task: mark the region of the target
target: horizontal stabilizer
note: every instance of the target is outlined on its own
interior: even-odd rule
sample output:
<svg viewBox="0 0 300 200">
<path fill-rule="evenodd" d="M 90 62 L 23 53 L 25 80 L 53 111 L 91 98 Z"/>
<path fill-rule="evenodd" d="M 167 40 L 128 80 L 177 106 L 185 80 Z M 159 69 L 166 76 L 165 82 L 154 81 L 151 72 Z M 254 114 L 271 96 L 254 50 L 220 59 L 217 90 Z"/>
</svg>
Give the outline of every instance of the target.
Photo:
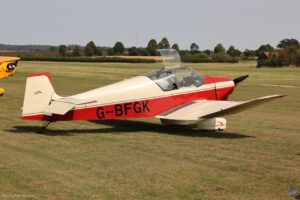
<svg viewBox="0 0 300 200">
<path fill-rule="evenodd" d="M 62 115 L 66 114 L 68 111 L 72 110 L 75 106 L 74 104 L 63 102 L 54 102 L 56 101 L 52 102 L 46 110 L 46 113 Z"/>
<path fill-rule="evenodd" d="M 57 100 L 51 101 L 51 103 L 47 109 L 46 112 L 48 113 L 61 115 L 65 115 L 66 113 L 74 108 L 75 108 L 76 105 L 80 105 L 93 103 L 97 101 L 84 100 L 72 98 L 62 98 Z"/>
<path fill-rule="evenodd" d="M 57 102 L 63 102 L 72 104 L 77 105 L 88 104 L 98 102 L 94 100 L 85 100 L 79 99 L 68 97 L 65 98 L 61 98 L 57 100 L 54 101 Z"/>
</svg>

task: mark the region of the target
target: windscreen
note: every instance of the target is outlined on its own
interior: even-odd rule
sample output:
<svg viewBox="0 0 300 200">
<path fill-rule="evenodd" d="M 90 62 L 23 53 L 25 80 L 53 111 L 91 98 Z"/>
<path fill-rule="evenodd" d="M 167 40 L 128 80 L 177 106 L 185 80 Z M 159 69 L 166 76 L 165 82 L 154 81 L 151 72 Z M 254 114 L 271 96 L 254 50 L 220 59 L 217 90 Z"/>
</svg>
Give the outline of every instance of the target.
<svg viewBox="0 0 300 200">
<path fill-rule="evenodd" d="M 162 68 L 158 70 L 156 70 L 146 74 L 145 75 L 155 82 L 163 91 L 168 91 L 181 88 L 184 87 L 196 86 L 197 87 L 201 86 L 204 82 L 204 78 L 195 71 L 190 68 L 185 66 L 180 66 L 182 67 L 172 68 Z"/>
<path fill-rule="evenodd" d="M 159 49 L 161 50 L 157 50 L 160 52 L 163 62 L 165 68 L 171 68 L 180 67 L 181 65 L 181 61 L 179 53 L 174 49 Z"/>
</svg>

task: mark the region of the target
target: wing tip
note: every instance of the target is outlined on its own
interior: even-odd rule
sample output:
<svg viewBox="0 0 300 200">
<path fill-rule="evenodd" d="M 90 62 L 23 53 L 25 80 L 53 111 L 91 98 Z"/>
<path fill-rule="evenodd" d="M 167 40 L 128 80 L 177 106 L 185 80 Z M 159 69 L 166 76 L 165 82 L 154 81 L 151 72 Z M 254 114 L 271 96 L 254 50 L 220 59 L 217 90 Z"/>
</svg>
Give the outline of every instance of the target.
<svg viewBox="0 0 300 200">
<path fill-rule="evenodd" d="M 288 96 L 287 94 L 276 94 L 278 95 L 273 95 L 275 99 L 276 98 L 282 98 Z"/>
<path fill-rule="evenodd" d="M 275 95 L 271 95 L 258 98 L 258 100 L 261 99 L 259 100 L 266 99 L 273 99 L 282 98 L 289 95 L 285 94 L 277 94 Z"/>
</svg>

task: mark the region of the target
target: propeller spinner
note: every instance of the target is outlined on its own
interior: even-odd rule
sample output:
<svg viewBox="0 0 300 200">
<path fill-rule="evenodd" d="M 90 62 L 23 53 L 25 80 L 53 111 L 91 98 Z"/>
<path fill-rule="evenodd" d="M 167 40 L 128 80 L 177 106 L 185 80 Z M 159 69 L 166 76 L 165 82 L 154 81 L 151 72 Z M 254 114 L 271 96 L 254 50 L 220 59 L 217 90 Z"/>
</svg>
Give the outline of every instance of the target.
<svg viewBox="0 0 300 200">
<path fill-rule="evenodd" d="M 244 75 L 246 76 L 243 76 L 233 79 L 234 84 L 236 85 L 249 77 L 249 75 Z"/>
<path fill-rule="evenodd" d="M 18 63 L 9 63 L 6 68 L 7 68 L 6 71 L 6 72 L 10 72 L 14 70 L 16 68 L 17 64 Z"/>
</svg>

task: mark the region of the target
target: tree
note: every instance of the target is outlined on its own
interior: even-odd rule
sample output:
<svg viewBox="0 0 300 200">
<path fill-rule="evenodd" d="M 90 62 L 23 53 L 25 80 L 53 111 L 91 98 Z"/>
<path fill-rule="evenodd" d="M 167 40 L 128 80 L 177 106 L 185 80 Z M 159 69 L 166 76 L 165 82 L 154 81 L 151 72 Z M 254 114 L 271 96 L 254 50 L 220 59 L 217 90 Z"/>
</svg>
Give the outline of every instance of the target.
<svg viewBox="0 0 300 200">
<path fill-rule="evenodd" d="M 56 51 L 56 47 L 52 46 L 48 49 L 52 52 Z"/>
<path fill-rule="evenodd" d="M 99 47 L 97 47 L 97 55 L 102 56 L 103 54 L 103 52 L 101 48 Z"/>
<path fill-rule="evenodd" d="M 151 39 L 148 43 L 147 48 L 146 48 L 148 52 L 151 56 L 155 56 L 157 55 L 157 51 L 158 45 L 156 40 L 155 39 Z"/>
<path fill-rule="evenodd" d="M 116 54 L 120 54 L 124 53 L 125 49 L 124 45 L 122 44 L 124 43 L 117 41 L 119 42 L 116 42 L 113 48 L 113 52 Z"/>
<path fill-rule="evenodd" d="M 300 48 L 300 44 L 299 44 L 298 40 L 291 38 L 293 39 L 285 39 L 281 40 L 277 46 L 279 48 L 289 48 L 298 49 Z"/>
<path fill-rule="evenodd" d="M 243 53 L 244 56 L 247 57 L 255 57 L 256 55 L 255 56 L 255 51 L 253 50 L 245 49 L 245 51 Z"/>
<path fill-rule="evenodd" d="M 225 51 L 225 49 L 221 43 L 217 44 L 217 45 L 214 49 L 214 53 L 224 53 Z"/>
<path fill-rule="evenodd" d="M 165 36 L 164 39 L 163 37 L 161 41 L 158 45 L 158 48 L 161 49 L 166 49 L 170 48 L 170 45 L 168 40 Z"/>
<path fill-rule="evenodd" d="M 233 57 L 239 57 L 242 53 L 240 50 L 236 49 L 235 48 L 232 44 L 227 51 L 227 55 L 228 54 Z"/>
<path fill-rule="evenodd" d="M 208 49 L 207 49 L 203 51 L 205 54 L 210 55 L 212 54 L 212 51 Z"/>
<path fill-rule="evenodd" d="M 137 56 L 138 54 L 138 49 L 136 47 L 132 47 L 128 49 L 128 52 L 130 56 Z"/>
<path fill-rule="evenodd" d="M 84 49 L 84 53 L 87 57 L 88 56 L 98 55 L 98 49 L 93 41 L 91 41 L 87 43 Z"/>
<path fill-rule="evenodd" d="M 269 44 L 265 44 L 267 45 L 262 45 L 254 52 L 256 52 L 256 56 L 260 56 L 263 52 L 273 52 L 274 50 L 274 48 Z"/>
<path fill-rule="evenodd" d="M 190 49 L 192 53 L 192 54 L 196 54 L 197 51 L 198 53 L 199 47 L 196 43 L 192 43 L 190 47 Z"/>
<path fill-rule="evenodd" d="M 115 53 L 113 53 L 113 49 L 112 48 L 108 48 L 107 51 L 107 55 L 111 56 Z"/>
<path fill-rule="evenodd" d="M 67 55 L 67 46 L 65 45 L 60 45 L 59 48 L 59 54 L 64 57 L 68 56 Z"/>
<path fill-rule="evenodd" d="M 172 49 L 174 49 L 178 52 L 180 52 L 180 51 L 179 47 L 177 43 L 175 43 L 172 45 Z"/>
<path fill-rule="evenodd" d="M 81 56 L 81 50 L 79 46 L 75 46 L 72 53 L 72 56 L 77 57 Z"/>
<path fill-rule="evenodd" d="M 145 49 L 147 48 L 139 48 L 137 49 L 138 51 L 138 55 L 145 56 L 149 56 L 149 54 L 147 50 Z"/>
<path fill-rule="evenodd" d="M 87 56 L 93 56 L 94 54 L 94 53 L 93 49 L 89 46 L 85 46 L 84 51 L 84 55 Z"/>
<path fill-rule="evenodd" d="M 234 57 L 234 55 L 235 47 L 232 45 L 228 48 L 227 53 L 228 54 L 233 57 Z"/>
</svg>

